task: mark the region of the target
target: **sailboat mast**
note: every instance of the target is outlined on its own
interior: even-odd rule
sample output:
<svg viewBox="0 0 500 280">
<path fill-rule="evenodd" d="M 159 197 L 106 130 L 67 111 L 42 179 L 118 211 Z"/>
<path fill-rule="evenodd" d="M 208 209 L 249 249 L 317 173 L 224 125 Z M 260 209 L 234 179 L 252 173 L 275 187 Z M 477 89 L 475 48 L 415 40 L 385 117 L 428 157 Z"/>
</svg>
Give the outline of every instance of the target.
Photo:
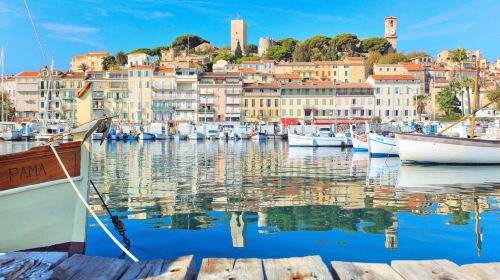
<svg viewBox="0 0 500 280">
<path fill-rule="evenodd" d="M 2 106 L 1 111 L 1 120 L 3 123 L 4 119 L 4 112 L 5 108 L 4 101 L 4 51 L 2 46 L 1 53 L 1 88 L 0 92 L 2 96 L 1 97 Z"/>
<path fill-rule="evenodd" d="M 472 108 L 473 109 L 469 108 L 471 110 L 472 114 L 471 118 L 470 137 L 471 139 L 474 138 L 475 118 L 475 113 L 477 106 L 477 99 L 479 92 L 479 79 L 480 67 L 476 60 L 476 73 L 475 86 L 473 100 Z"/>
</svg>

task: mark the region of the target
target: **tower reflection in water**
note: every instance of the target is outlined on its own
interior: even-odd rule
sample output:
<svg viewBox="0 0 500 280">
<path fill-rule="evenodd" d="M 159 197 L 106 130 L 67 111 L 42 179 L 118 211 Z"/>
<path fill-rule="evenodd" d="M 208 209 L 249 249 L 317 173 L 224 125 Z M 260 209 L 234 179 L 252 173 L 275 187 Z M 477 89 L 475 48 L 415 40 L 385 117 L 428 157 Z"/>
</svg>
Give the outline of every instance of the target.
<svg viewBox="0 0 500 280">
<path fill-rule="evenodd" d="M 418 166 L 402 165 L 398 158 L 382 158 L 370 159 L 366 153 L 353 153 L 351 149 L 329 148 L 310 148 L 288 147 L 286 142 L 270 141 L 266 143 L 209 141 L 198 142 L 192 141 L 176 142 L 175 141 L 144 143 L 112 143 L 100 146 L 94 144 L 93 179 L 105 194 L 107 203 L 117 212 L 131 220 L 146 220 L 142 227 L 153 229 L 199 230 L 222 226 L 227 228 L 234 248 L 243 248 L 248 245 L 247 234 L 279 234 L 285 232 L 314 232 L 338 230 L 352 233 L 385 234 L 385 249 L 396 250 L 401 246 L 398 241 L 399 213 L 411 213 L 419 216 L 432 215 L 449 215 L 448 224 L 463 226 L 470 222 L 472 213 L 482 214 L 497 209 L 496 203 L 499 193 L 500 167 Z M 96 196 L 91 196 L 93 207 L 105 216 Z"/>
</svg>

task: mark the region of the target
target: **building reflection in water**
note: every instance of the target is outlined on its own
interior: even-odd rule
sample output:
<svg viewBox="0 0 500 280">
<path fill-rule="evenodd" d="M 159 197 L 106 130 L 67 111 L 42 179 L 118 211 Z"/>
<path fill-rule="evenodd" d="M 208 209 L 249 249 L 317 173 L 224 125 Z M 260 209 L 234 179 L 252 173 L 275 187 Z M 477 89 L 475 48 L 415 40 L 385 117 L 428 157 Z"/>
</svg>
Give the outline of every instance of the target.
<svg viewBox="0 0 500 280">
<path fill-rule="evenodd" d="M 451 215 L 451 225 L 466 225 L 472 217 L 471 213 L 479 214 L 490 210 L 499 195 L 500 170 L 496 167 L 469 168 L 401 165 L 399 158 L 385 158 L 369 159 L 366 153 L 352 153 L 351 149 L 329 148 L 290 148 L 282 141 L 270 141 L 266 143 L 209 141 L 198 142 L 192 141 L 177 142 L 167 141 L 146 143 L 112 143 L 100 146 L 95 144 L 92 168 L 92 177 L 105 196 L 106 202 L 117 212 L 129 219 L 143 220 L 155 219 L 146 225 L 151 227 L 195 230 L 209 228 L 221 223 L 228 223 L 233 247 L 240 248 L 246 246 L 247 215 L 255 215 L 259 234 L 267 234 L 288 231 L 318 231 L 341 230 L 349 232 L 362 232 L 385 235 L 385 248 L 393 250 L 398 248 L 398 213 L 408 212 L 417 215 Z M 101 215 L 105 214 L 96 197 L 92 195 L 92 205 Z M 480 237 L 477 243 L 480 252 Z"/>
</svg>

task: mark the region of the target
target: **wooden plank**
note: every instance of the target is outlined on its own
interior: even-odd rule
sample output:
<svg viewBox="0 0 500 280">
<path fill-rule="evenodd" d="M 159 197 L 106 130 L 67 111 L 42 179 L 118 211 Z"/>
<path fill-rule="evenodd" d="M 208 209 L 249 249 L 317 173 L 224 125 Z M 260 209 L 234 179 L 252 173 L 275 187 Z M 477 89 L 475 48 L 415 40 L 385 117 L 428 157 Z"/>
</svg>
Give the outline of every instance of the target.
<svg viewBox="0 0 500 280">
<path fill-rule="evenodd" d="M 461 269 L 458 265 L 447 260 L 425 260 L 423 261 L 392 261 L 391 265 L 394 270 L 408 280 L 435 279 L 444 279 L 451 280 L 455 279 L 466 280 L 478 279 L 465 270 Z"/>
<path fill-rule="evenodd" d="M 35 279 L 39 280 L 44 279 L 49 279 L 51 275 L 50 270 L 50 264 L 42 262 L 38 260 L 24 259 L 2 259 L 0 262 L 0 279 Z"/>
<path fill-rule="evenodd" d="M 480 263 L 463 265 L 459 268 L 466 271 L 473 275 L 478 279 L 485 280 L 496 279 L 500 278 L 500 262 L 495 262 L 497 263 Z"/>
<path fill-rule="evenodd" d="M 130 265 L 128 261 L 124 260 L 107 258 L 94 256 L 85 256 L 76 254 L 61 263 L 52 270 L 53 274 L 53 278 L 64 279 L 82 280 L 85 279 L 107 279 L 111 280 L 118 279 L 123 275 Z"/>
<path fill-rule="evenodd" d="M 171 259 L 164 262 L 160 275 L 152 277 L 146 279 L 163 280 L 174 280 L 172 279 L 185 280 L 183 279 L 190 280 L 195 279 L 196 273 L 196 267 L 193 255 L 184 256 Z"/>
<path fill-rule="evenodd" d="M 254 280 L 264 280 L 264 274 L 262 266 L 262 260 L 253 258 L 246 259 L 242 259 L 212 258 L 208 258 L 203 260 L 198 279 L 224 279 L 241 280 L 245 279 Z"/>
<path fill-rule="evenodd" d="M 331 264 L 333 271 L 333 275 L 335 279 L 346 280 L 363 279 L 367 280 L 371 279 L 390 280 L 404 280 L 404 278 L 392 269 L 389 265 L 380 263 L 366 263 L 350 262 L 332 261 Z"/>
<path fill-rule="evenodd" d="M 270 280 L 279 279 L 333 279 L 328 268 L 323 262 L 320 256 L 309 256 L 305 257 L 302 257 L 278 259 L 264 259 L 263 262 L 266 279 Z"/>
<path fill-rule="evenodd" d="M 143 279 L 148 277 L 160 275 L 163 266 L 164 260 L 150 260 L 148 261 L 143 261 L 134 263 L 129 267 L 125 273 L 120 279 L 121 280 Z"/>
<path fill-rule="evenodd" d="M 5 259 L 10 259 L 23 260 L 28 259 L 33 260 L 37 260 L 44 263 L 49 264 L 51 268 L 56 265 L 60 263 L 64 260 L 68 258 L 68 253 L 64 252 L 10 252 L 12 253 L 0 254 L 0 260 Z"/>
</svg>

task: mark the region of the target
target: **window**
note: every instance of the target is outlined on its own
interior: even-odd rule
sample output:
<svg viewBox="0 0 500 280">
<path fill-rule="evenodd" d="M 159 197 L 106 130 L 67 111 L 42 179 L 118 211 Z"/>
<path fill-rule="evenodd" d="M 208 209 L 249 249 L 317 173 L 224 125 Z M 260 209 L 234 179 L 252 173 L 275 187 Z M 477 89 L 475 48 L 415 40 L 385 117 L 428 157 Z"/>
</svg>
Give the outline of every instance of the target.
<svg viewBox="0 0 500 280">
<path fill-rule="evenodd" d="M 306 105 L 310 105 L 309 99 L 306 99 Z"/>
<path fill-rule="evenodd" d="M 41 103 L 40 107 L 43 108 L 44 108 L 44 102 L 41 102 Z"/>
<path fill-rule="evenodd" d="M 314 99 L 314 105 L 318 105 L 318 99 Z"/>
<path fill-rule="evenodd" d="M 275 107 L 278 107 L 279 106 L 279 102 L 278 99 L 275 99 Z M 277 113 L 276 115 L 278 115 Z"/>
<path fill-rule="evenodd" d="M 290 112 L 290 116 L 293 116 L 293 109 L 290 109 L 289 112 Z"/>
<path fill-rule="evenodd" d="M 136 76 L 141 77 L 141 71 L 137 71 L 137 72 L 138 75 Z"/>
<path fill-rule="evenodd" d="M 252 107 L 255 107 L 255 99 L 252 99 Z"/>
<path fill-rule="evenodd" d="M 268 108 L 271 107 L 271 99 L 267 99 L 267 103 L 266 101 L 267 105 Z"/>
<path fill-rule="evenodd" d="M 385 116 L 388 116 L 386 117 L 390 116 L 390 110 L 386 110 L 385 112 Z"/>
<path fill-rule="evenodd" d="M 345 71 L 345 76 L 348 76 L 348 71 Z"/>
<path fill-rule="evenodd" d="M 349 110 L 344 110 L 344 115 L 347 116 L 349 115 Z"/>
<path fill-rule="evenodd" d="M 290 104 L 288 105 L 294 105 L 293 102 L 294 104 L 293 99 L 290 99 L 290 103 L 289 101 Z"/>
<path fill-rule="evenodd" d="M 387 100 L 387 105 L 390 106 L 391 104 L 390 100 L 391 101 L 392 100 L 388 99 Z"/>
<path fill-rule="evenodd" d="M 301 105 L 301 101 L 303 101 L 301 99 L 297 99 L 297 105 Z"/>
<path fill-rule="evenodd" d="M 322 99 L 322 105 L 326 105 L 326 99 Z"/>
<path fill-rule="evenodd" d="M 262 98 L 259 100 L 260 102 L 259 101 L 260 107 L 263 107 L 263 99 Z"/>
<path fill-rule="evenodd" d="M 244 99 L 244 107 L 248 107 L 248 100 L 246 99 Z"/>
<path fill-rule="evenodd" d="M 283 98 L 282 101 L 282 105 L 286 105 L 286 99 Z"/>
<path fill-rule="evenodd" d="M 376 88 L 376 93 L 378 94 L 382 93 L 381 92 L 380 88 Z"/>
<path fill-rule="evenodd" d="M 395 87 L 395 94 L 398 94 L 399 92 L 399 87 Z"/>
</svg>

